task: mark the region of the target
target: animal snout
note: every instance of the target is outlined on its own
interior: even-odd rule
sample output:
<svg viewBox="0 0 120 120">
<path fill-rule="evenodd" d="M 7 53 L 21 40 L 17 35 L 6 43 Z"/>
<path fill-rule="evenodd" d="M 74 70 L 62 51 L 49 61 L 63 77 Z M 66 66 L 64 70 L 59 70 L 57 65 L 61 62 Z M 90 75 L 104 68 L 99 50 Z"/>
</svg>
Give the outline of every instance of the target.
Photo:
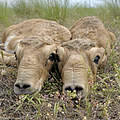
<svg viewBox="0 0 120 120">
<path fill-rule="evenodd" d="M 22 90 L 30 88 L 32 86 L 30 84 L 18 83 L 16 83 L 15 86 L 16 87 L 19 89 L 24 89 Z"/>
<path fill-rule="evenodd" d="M 14 91 L 15 93 L 20 95 L 21 94 L 29 94 L 33 93 L 32 87 L 31 84 L 27 83 L 20 82 L 16 82 L 14 85 Z"/>
<path fill-rule="evenodd" d="M 83 91 L 83 87 L 81 86 L 73 86 L 75 87 L 71 86 L 67 86 L 66 88 L 65 86 L 65 91 L 69 91 L 73 92 L 75 89 L 76 93 L 82 92 L 80 91 Z"/>
<path fill-rule="evenodd" d="M 77 96 L 74 98 L 71 99 L 74 100 L 75 100 L 79 98 L 80 99 L 85 97 L 86 93 L 85 91 L 86 91 L 84 87 L 79 85 L 68 85 L 70 86 L 66 86 L 64 89 L 64 91 L 66 94 L 69 90 L 71 93 L 75 91 Z"/>
</svg>

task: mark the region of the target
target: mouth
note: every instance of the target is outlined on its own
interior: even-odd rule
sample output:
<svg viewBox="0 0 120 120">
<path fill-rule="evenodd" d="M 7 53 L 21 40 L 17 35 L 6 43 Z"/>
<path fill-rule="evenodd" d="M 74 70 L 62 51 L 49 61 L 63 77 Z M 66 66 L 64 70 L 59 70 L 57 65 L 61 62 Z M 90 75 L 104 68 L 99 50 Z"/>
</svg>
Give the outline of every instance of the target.
<svg viewBox="0 0 120 120">
<path fill-rule="evenodd" d="M 14 86 L 14 90 L 15 94 L 20 95 L 22 95 L 25 94 L 23 95 L 28 94 L 32 94 L 37 91 L 37 90 L 29 88 L 24 90 L 25 89 L 19 89 L 15 87 Z"/>
</svg>

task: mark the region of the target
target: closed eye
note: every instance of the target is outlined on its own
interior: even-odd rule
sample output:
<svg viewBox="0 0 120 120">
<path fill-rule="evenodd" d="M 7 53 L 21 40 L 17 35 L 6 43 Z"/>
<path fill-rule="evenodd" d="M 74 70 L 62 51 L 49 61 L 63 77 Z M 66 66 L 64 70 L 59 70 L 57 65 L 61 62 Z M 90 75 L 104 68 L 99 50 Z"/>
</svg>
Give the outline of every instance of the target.
<svg viewBox="0 0 120 120">
<path fill-rule="evenodd" d="M 94 59 L 94 63 L 97 64 L 98 64 L 100 57 L 98 54 Z"/>
<path fill-rule="evenodd" d="M 15 51 L 14 54 L 17 61 L 17 56 Z"/>
<path fill-rule="evenodd" d="M 52 53 L 51 53 L 48 59 L 51 61 L 57 62 L 61 62 L 60 61 L 58 54 Z"/>
</svg>

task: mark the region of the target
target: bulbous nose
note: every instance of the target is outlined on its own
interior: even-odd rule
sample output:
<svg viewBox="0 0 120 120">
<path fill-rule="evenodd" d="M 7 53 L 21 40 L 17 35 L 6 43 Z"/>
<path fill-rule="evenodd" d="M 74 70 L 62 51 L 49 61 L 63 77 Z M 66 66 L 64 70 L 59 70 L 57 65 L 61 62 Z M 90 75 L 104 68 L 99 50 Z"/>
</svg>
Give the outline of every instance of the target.
<svg viewBox="0 0 120 120">
<path fill-rule="evenodd" d="M 31 85 L 30 84 L 22 83 L 16 83 L 15 86 L 16 88 L 21 90 L 25 90 L 31 87 Z"/>
<path fill-rule="evenodd" d="M 72 98 L 72 100 L 76 100 L 78 97 L 80 99 L 85 97 L 86 93 L 85 89 L 83 89 L 85 88 L 79 85 L 70 85 L 65 87 L 64 86 L 64 90 L 63 88 L 65 95 L 69 90 L 71 92 L 76 91 L 76 95 L 78 95 L 74 98 Z"/>
<path fill-rule="evenodd" d="M 79 86 L 67 86 L 66 88 L 65 86 L 65 91 L 69 91 L 73 92 L 75 89 L 77 93 L 83 91 L 83 87 Z"/>
</svg>

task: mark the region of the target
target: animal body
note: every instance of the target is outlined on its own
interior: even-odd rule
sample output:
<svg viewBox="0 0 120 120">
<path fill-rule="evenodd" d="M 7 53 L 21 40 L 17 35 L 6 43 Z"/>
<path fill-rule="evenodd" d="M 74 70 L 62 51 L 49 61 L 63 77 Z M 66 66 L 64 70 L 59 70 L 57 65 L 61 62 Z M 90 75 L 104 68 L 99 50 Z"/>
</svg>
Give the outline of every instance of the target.
<svg viewBox="0 0 120 120">
<path fill-rule="evenodd" d="M 53 67 L 53 63 L 57 61 L 58 68 L 62 78 L 63 84 L 63 93 L 69 90 L 72 91 L 76 90 L 76 93 L 86 95 L 88 91 L 89 87 L 89 82 L 94 81 L 96 76 L 96 74 L 98 67 L 105 64 L 107 59 L 111 52 L 111 47 L 112 43 L 116 40 L 115 36 L 113 33 L 106 30 L 102 22 L 96 17 L 92 16 L 93 17 L 88 17 L 82 18 L 75 23 L 69 30 L 63 26 L 62 26 L 55 22 L 46 20 L 38 19 L 27 20 L 16 25 L 11 26 L 7 28 L 3 35 L 2 43 L 4 43 L 4 47 L 5 51 L 2 51 L 5 53 L 4 60 L 7 64 L 11 63 L 14 64 L 16 60 L 13 54 L 14 52 L 16 55 L 18 67 L 18 74 L 16 82 L 14 86 L 14 90 L 16 94 L 21 94 L 32 93 L 38 90 L 40 91 L 44 81 L 48 78 L 49 70 Z M 0 59 L 2 62 L 2 57 Z"/>
<path fill-rule="evenodd" d="M 106 29 L 101 21 L 101 20 L 94 16 L 88 16 L 80 19 L 76 22 L 74 24 L 70 29 L 70 31 L 72 35 L 72 39 L 79 38 L 88 38 L 94 42 L 96 42 L 96 43 L 98 47 L 103 47 L 106 51 L 107 55 L 109 56 L 111 52 L 111 46 L 116 40 L 116 38 L 114 34 Z"/>
</svg>

